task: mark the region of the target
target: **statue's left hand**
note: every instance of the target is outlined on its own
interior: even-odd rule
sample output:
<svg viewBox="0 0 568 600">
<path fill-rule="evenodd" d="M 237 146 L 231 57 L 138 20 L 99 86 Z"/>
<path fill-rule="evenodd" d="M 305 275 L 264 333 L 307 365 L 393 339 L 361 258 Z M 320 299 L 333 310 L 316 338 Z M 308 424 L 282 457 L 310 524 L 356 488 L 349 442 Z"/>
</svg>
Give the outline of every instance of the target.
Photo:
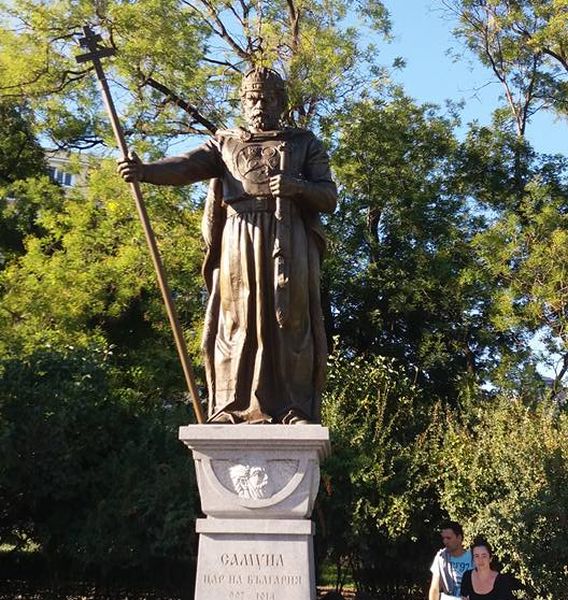
<svg viewBox="0 0 568 600">
<path fill-rule="evenodd" d="M 301 180 L 287 175 L 279 174 L 270 178 L 269 184 L 271 192 L 273 196 L 288 197 L 299 195 L 303 192 L 303 184 Z"/>
</svg>

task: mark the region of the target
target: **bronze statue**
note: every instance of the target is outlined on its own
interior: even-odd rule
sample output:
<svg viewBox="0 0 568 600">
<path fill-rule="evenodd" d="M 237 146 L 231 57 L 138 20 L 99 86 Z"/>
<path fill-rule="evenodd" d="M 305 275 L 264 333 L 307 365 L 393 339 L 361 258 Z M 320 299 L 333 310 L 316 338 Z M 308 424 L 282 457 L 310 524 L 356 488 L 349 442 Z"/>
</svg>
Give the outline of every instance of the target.
<svg viewBox="0 0 568 600">
<path fill-rule="evenodd" d="M 183 155 L 143 165 L 136 156 L 119 163 L 119 171 L 126 181 L 138 180 L 159 185 L 184 185 L 203 180 L 211 179 L 203 220 L 203 233 L 207 249 L 203 272 L 210 295 L 205 320 L 203 347 L 210 398 L 210 423 L 318 423 L 320 418 L 320 398 L 324 381 L 327 350 L 320 299 L 320 262 L 325 243 L 319 220 L 319 212 L 333 212 L 338 192 L 331 178 L 328 158 L 321 144 L 310 131 L 294 128 L 279 128 L 280 118 L 286 106 L 285 83 L 275 71 L 256 67 L 243 77 L 241 99 L 247 127 L 218 131 L 213 139 Z"/>
</svg>

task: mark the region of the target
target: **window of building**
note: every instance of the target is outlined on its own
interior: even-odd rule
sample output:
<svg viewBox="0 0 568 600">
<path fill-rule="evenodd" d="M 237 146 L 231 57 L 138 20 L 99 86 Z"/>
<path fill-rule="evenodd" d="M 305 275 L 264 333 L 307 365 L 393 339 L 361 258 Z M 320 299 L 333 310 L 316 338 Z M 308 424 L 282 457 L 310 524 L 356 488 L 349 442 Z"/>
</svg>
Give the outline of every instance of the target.
<svg viewBox="0 0 568 600">
<path fill-rule="evenodd" d="M 54 167 L 49 167 L 49 174 L 52 181 L 56 182 L 64 186 L 69 187 L 73 186 L 73 176 L 69 173 L 61 170 Z"/>
</svg>

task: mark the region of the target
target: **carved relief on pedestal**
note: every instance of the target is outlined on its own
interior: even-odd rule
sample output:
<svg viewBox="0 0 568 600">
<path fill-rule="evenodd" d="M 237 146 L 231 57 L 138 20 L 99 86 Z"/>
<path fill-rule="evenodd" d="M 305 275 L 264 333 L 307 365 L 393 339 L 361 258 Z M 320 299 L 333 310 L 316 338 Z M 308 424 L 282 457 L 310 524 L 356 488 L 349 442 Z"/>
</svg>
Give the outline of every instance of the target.
<svg viewBox="0 0 568 600">
<path fill-rule="evenodd" d="M 268 520 L 307 519 L 311 516 L 320 481 L 319 463 L 329 452 L 328 431 L 319 425 L 286 425 L 271 427 L 260 425 L 235 426 L 231 425 L 190 425 L 180 429 L 180 438 L 193 452 L 200 495 L 202 512 L 209 518 L 220 519 Z"/>
<path fill-rule="evenodd" d="M 264 458 L 260 455 L 255 453 L 244 453 L 238 456 L 229 457 L 225 456 L 205 457 L 201 459 L 203 470 L 210 484 L 223 496 L 232 498 L 232 503 L 249 508 L 260 508 L 275 505 L 294 493 L 304 478 L 311 465 L 310 461 L 302 457 L 294 458 Z"/>
<path fill-rule="evenodd" d="M 223 486 L 228 490 L 235 493 L 241 498 L 260 499 L 272 497 L 287 485 L 298 470 L 299 460 L 268 460 L 251 457 L 243 457 L 237 461 L 225 461 L 215 460 L 212 465 L 214 473 Z"/>
</svg>

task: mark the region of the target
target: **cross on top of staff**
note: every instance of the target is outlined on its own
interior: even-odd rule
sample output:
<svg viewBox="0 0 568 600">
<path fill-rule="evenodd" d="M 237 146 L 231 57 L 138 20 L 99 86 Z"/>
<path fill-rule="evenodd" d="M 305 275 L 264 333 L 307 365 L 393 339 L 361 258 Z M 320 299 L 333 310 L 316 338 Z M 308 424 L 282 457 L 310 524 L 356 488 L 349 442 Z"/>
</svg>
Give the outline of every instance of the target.
<svg viewBox="0 0 568 600">
<path fill-rule="evenodd" d="M 91 52 L 76 57 L 77 62 L 81 63 L 89 61 L 92 61 L 96 64 L 100 62 L 100 58 L 115 55 L 115 49 L 103 47 L 98 46 L 102 39 L 101 35 L 97 34 L 87 25 L 82 28 L 85 36 L 79 39 L 80 46 L 87 49 Z"/>
</svg>

